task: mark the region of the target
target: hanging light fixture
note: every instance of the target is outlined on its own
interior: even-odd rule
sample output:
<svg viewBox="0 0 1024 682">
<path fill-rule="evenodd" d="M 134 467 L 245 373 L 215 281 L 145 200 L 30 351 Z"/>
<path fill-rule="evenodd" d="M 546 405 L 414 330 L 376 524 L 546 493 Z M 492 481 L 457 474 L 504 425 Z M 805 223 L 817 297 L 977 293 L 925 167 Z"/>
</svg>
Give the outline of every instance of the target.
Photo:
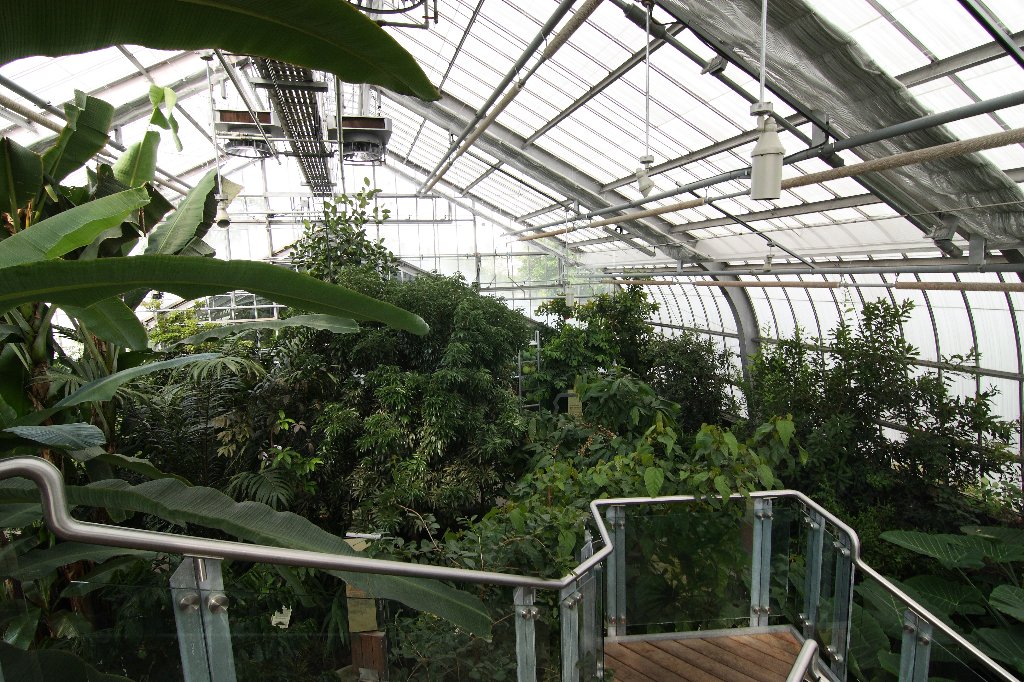
<svg viewBox="0 0 1024 682">
<path fill-rule="evenodd" d="M 642 167 L 637 169 L 635 175 L 639 191 L 645 197 L 649 195 L 654 187 L 654 184 L 650 177 L 650 170 L 655 158 L 650 153 L 650 50 L 651 38 L 650 25 L 653 0 L 642 0 L 646 10 L 646 35 L 645 58 L 645 154 L 638 159 Z"/>
<path fill-rule="evenodd" d="M 772 270 L 774 257 L 774 243 L 770 240 L 767 244 L 768 248 L 762 267 L 762 272 L 769 272 Z"/>
<path fill-rule="evenodd" d="M 216 124 L 217 118 L 212 78 L 212 70 L 211 66 L 214 56 L 212 52 L 203 52 L 200 56 L 207 63 L 205 64 L 210 103 L 210 111 L 212 131 L 211 141 L 214 147 L 216 176 L 216 191 L 214 197 L 216 201 L 217 209 L 215 217 L 215 222 L 218 227 L 225 228 L 229 226 L 231 221 L 227 209 L 228 200 L 223 194 L 222 171 L 221 166 L 220 149 L 217 143 L 217 128 Z"/>
<path fill-rule="evenodd" d="M 778 134 L 778 128 L 771 115 L 773 111 L 772 103 L 765 101 L 766 56 L 767 50 L 767 14 L 768 0 L 762 0 L 762 9 L 760 69 L 760 97 L 758 102 L 752 105 L 751 114 L 757 117 L 758 139 L 752 153 L 750 198 L 757 200 L 778 199 L 781 195 L 782 168 L 785 151 Z"/>
</svg>

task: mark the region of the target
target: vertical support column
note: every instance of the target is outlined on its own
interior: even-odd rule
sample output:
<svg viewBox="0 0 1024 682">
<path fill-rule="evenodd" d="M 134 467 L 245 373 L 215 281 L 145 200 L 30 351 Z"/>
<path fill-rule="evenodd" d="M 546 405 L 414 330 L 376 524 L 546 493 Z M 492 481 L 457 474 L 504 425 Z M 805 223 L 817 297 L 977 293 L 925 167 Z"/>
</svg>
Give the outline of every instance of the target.
<svg viewBox="0 0 1024 682">
<path fill-rule="evenodd" d="M 750 627 L 764 627 L 769 624 L 771 563 L 772 503 L 770 499 L 756 498 L 753 503 L 753 537 L 751 557 L 751 590 Z"/>
<path fill-rule="evenodd" d="M 535 592 L 534 588 L 516 587 L 514 593 L 517 669 L 517 682 L 536 682 L 536 658 L 535 623 L 539 613 L 535 604 Z"/>
<path fill-rule="evenodd" d="M 824 538 L 824 518 L 817 512 L 810 509 L 804 520 L 808 528 L 806 540 L 806 568 L 804 598 L 804 609 L 800 616 L 803 628 L 803 635 L 807 640 L 816 637 L 820 598 L 823 542 Z"/>
<path fill-rule="evenodd" d="M 196 577 L 195 562 L 203 560 L 185 556 L 170 578 L 170 587 L 183 673 L 184 682 L 212 682 L 204 637 L 202 617 L 200 613 L 201 600 Z"/>
<path fill-rule="evenodd" d="M 580 682 L 579 611 L 582 594 L 574 582 L 561 590 L 559 597 L 561 632 L 561 642 L 562 682 Z"/>
<path fill-rule="evenodd" d="M 626 632 L 626 593 L 625 570 L 625 508 L 621 506 L 610 506 L 606 512 L 606 517 L 610 531 L 613 549 L 608 558 L 607 593 L 608 633 L 610 637 L 624 636 Z"/>
<path fill-rule="evenodd" d="M 904 613 L 902 642 L 899 675 L 899 682 L 927 682 L 930 662 L 930 650 L 933 633 L 931 624 L 920 617 L 914 611 L 907 609 Z"/>
<path fill-rule="evenodd" d="M 846 679 L 848 653 L 850 638 L 850 622 L 852 611 L 853 585 L 854 575 L 850 539 L 842 534 L 838 534 L 833 544 L 836 549 L 834 603 L 831 644 L 827 649 L 832 658 L 831 669 L 839 679 Z"/>
</svg>

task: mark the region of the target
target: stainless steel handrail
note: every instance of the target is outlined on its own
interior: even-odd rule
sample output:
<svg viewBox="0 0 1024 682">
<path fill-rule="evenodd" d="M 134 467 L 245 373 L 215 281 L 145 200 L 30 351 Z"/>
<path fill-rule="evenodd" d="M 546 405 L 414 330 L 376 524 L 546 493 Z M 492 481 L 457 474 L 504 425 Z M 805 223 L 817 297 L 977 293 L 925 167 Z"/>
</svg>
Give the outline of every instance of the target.
<svg viewBox="0 0 1024 682">
<path fill-rule="evenodd" d="M 811 670 L 817 660 L 817 655 L 818 645 L 815 639 L 807 639 L 801 648 L 789 674 L 786 682 L 801 682 L 804 678 L 807 672 Z"/>
<path fill-rule="evenodd" d="M 849 538 L 854 565 L 876 581 L 888 592 L 902 601 L 920 617 L 929 622 L 933 627 L 947 635 L 1003 680 L 1007 682 L 1021 682 L 1021 680 L 987 655 L 911 597 L 902 591 L 863 561 L 860 555 L 861 546 L 859 537 L 853 529 L 803 493 L 793 490 L 750 492 L 749 498 L 796 498 L 806 507 L 815 511 Z M 657 498 L 627 498 L 594 500 L 590 506 L 606 549 L 611 549 L 611 541 L 599 511 L 599 507 L 683 503 L 703 499 L 696 496 L 673 496 Z M 742 494 L 732 494 L 729 499 L 744 499 Z"/>
<path fill-rule="evenodd" d="M 561 579 L 546 579 L 522 575 L 405 563 L 400 561 L 347 556 L 133 529 L 79 521 L 70 515 L 62 475 L 52 464 L 38 457 L 16 457 L 0 461 L 0 479 L 22 476 L 33 481 L 40 490 L 43 515 L 50 530 L 61 539 L 88 543 L 219 559 L 228 559 L 335 570 L 542 589 L 561 589 L 575 582 L 611 553 L 613 546 L 600 511 L 600 507 L 683 503 L 701 500 L 698 496 L 645 497 L 592 500 L 590 507 L 604 546 Z M 1021 682 L 1016 677 L 865 563 L 860 556 L 860 540 L 853 529 L 801 492 L 793 490 L 780 490 L 731 495 L 729 499 L 757 498 L 762 499 L 795 498 L 848 536 L 854 564 L 934 627 L 948 636 L 1006 682 Z"/>
</svg>

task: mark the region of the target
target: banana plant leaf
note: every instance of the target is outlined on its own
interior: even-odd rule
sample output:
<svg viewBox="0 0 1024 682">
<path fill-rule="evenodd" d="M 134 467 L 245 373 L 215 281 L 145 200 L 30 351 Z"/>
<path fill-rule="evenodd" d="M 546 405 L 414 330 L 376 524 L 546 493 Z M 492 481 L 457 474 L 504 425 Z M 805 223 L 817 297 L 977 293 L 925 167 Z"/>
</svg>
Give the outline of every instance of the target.
<svg viewBox="0 0 1024 682">
<path fill-rule="evenodd" d="M 306 519 L 290 512 L 278 512 L 267 506 L 254 502 L 237 502 L 218 490 L 200 486 L 190 487 L 172 479 L 162 479 L 133 486 L 122 480 L 110 479 L 83 486 L 67 486 L 69 505 L 107 508 L 154 515 L 178 525 L 194 524 L 218 530 L 245 541 L 262 544 L 352 556 L 357 554 L 343 539 L 325 531 Z M 331 571 L 331 573 L 379 598 L 394 599 L 418 610 L 430 612 L 480 636 L 489 636 L 491 622 L 484 606 L 474 595 L 432 580 Z M 21 504 L 39 501 L 39 491 L 31 482 L 21 479 L 0 482 L 0 504 Z"/>
<path fill-rule="evenodd" d="M 204 176 L 184 198 L 173 213 L 150 234 L 145 253 L 151 255 L 173 255 L 186 246 L 197 234 L 197 228 L 203 221 L 206 202 L 209 194 L 214 190 L 217 170 L 212 170 Z"/>
<path fill-rule="evenodd" d="M 76 90 L 74 101 L 66 104 L 64 108 L 67 122 L 53 145 L 43 153 L 43 161 L 47 174 L 58 182 L 80 168 L 105 146 L 108 140 L 108 132 L 113 118 L 114 108 L 109 103 Z"/>
<path fill-rule="evenodd" d="M 80 462 L 96 462 L 104 464 L 111 468 L 118 468 L 138 474 L 152 480 L 164 478 L 170 478 L 180 481 L 186 485 L 192 485 L 188 480 L 181 476 L 161 471 L 148 460 L 115 453 L 108 453 L 103 448 L 94 446 L 70 452 L 71 457 Z"/>
<path fill-rule="evenodd" d="M 61 307 L 66 313 L 84 323 L 90 333 L 102 339 L 126 348 L 138 350 L 147 349 L 149 342 L 148 335 L 144 326 L 131 309 L 118 298 L 112 297 L 100 301 L 90 306 L 81 307 L 65 305 Z"/>
<path fill-rule="evenodd" d="M 4 19 L 0 24 L 0 64 L 33 55 L 59 56 L 89 51 L 120 44 L 130 44 L 159 49 L 182 50 L 217 48 L 240 54 L 258 55 L 318 70 L 333 72 L 346 82 L 376 84 L 397 92 L 431 100 L 440 96 L 410 54 L 370 18 L 342 0 L 293 0 L 284 3 L 267 0 L 209 0 L 199 3 L 182 0 L 105 0 L 87 3 L 80 0 L 5 0 Z"/>
<path fill-rule="evenodd" d="M 59 305 L 87 306 L 97 301 L 140 288 L 168 291 L 187 299 L 191 299 L 239 289 L 309 312 L 351 318 L 358 321 L 378 321 L 398 329 L 421 335 L 429 331 L 427 324 L 415 314 L 340 286 L 326 283 L 304 274 L 266 263 L 250 261 L 223 261 L 206 258 L 143 255 L 126 258 L 112 258 L 87 261 L 47 261 L 0 269 L 0 311 L 6 311 L 23 302 L 44 301 Z"/>
<path fill-rule="evenodd" d="M 114 175 L 118 181 L 129 187 L 140 187 L 152 181 L 156 175 L 157 153 L 160 141 L 160 134 L 155 131 L 147 131 L 142 140 L 131 145 L 113 166 Z"/>
<path fill-rule="evenodd" d="M 29 413 L 22 417 L 12 426 L 29 426 L 36 425 L 64 409 L 89 402 L 99 402 L 110 400 L 122 385 L 140 376 L 162 370 L 175 368 L 192 363 L 220 357 L 215 353 L 188 355 L 126 369 L 90 382 L 83 385 L 50 408 Z"/>
<path fill-rule="evenodd" d="M 0 432 L 0 447 L 11 447 L 28 443 L 66 450 L 76 450 L 103 445 L 106 441 L 104 434 L 99 428 L 91 424 L 81 423 L 48 425 L 38 426 L 16 426 L 7 428 Z"/>
<path fill-rule="evenodd" d="M 132 682 L 127 678 L 110 674 L 101 673 L 73 654 L 57 649 L 45 649 L 24 651 L 5 643 L 0 643 L 0 667 L 3 671 L 5 680 L 18 680 L 18 682 L 50 682 L 57 680 L 64 682 Z"/>
<path fill-rule="evenodd" d="M 154 558 L 156 553 L 152 552 L 73 542 L 62 542 L 50 548 L 30 550 L 18 557 L 16 564 L 10 571 L 9 577 L 24 581 L 40 578 L 63 566 L 80 561 L 102 562 L 115 557 L 132 556 L 139 558 Z"/>
<path fill-rule="evenodd" d="M 331 331 L 338 334 L 355 333 L 360 329 L 356 323 L 349 319 L 323 315 L 299 315 L 283 319 L 263 320 L 226 324 L 205 330 L 175 343 L 171 347 L 186 345 L 197 345 L 210 340 L 223 338 L 248 331 L 300 327 Z"/>
<path fill-rule="evenodd" d="M 18 208 L 23 207 L 35 196 L 43 182 L 43 163 L 41 157 L 28 149 L 7 138 L 2 138 L 0 142 L 0 213 L 15 214 Z"/>
<path fill-rule="evenodd" d="M 106 230 L 117 226 L 133 212 L 145 206 L 150 200 L 148 192 L 142 187 L 98 199 L 64 211 L 0 241 L 0 269 L 48 259 L 58 258 L 77 248 L 88 245 Z"/>
</svg>

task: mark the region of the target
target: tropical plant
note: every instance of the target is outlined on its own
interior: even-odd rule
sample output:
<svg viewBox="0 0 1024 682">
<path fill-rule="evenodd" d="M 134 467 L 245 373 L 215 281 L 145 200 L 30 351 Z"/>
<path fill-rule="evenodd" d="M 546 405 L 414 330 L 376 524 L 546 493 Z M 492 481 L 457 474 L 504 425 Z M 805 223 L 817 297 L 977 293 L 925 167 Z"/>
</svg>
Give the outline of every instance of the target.
<svg viewBox="0 0 1024 682">
<path fill-rule="evenodd" d="M 1018 527 L 992 526 L 964 526 L 959 534 L 933 534 L 910 531 L 888 531 L 881 534 L 882 539 L 913 553 L 932 568 L 930 572 L 911 576 L 897 583 L 900 588 L 993 658 L 1020 673 L 1024 673 L 1024 587 L 1021 580 L 1024 563 L 1024 530 Z M 856 588 L 864 607 L 855 628 L 854 672 L 859 680 L 895 679 L 898 671 L 905 605 L 892 597 L 873 581 L 867 581 Z M 931 649 L 930 677 L 960 679 L 973 675 L 958 658 L 958 647 L 943 634 L 936 632 Z"/>
<path fill-rule="evenodd" d="M 121 519 L 132 512 L 155 516 L 171 523 L 194 524 L 248 540 L 294 546 L 306 539 L 333 553 L 351 552 L 347 544 L 297 517 L 288 517 L 296 526 L 283 535 L 267 534 L 279 518 L 244 513 L 222 494 L 166 477 L 147 460 L 119 455 L 113 440 L 117 419 L 113 398 L 120 387 L 141 375 L 210 358 L 200 355 L 152 363 L 145 329 L 133 312 L 149 289 L 171 292 L 186 299 L 242 288 L 301 310 L 335 317 L 324 324 L 351 332 L 353 319 L 379 320 L 421 335 L 428 330 L 419 317 L 355 292 L 268 264 L 215 261 L 202 239 L 213 220 L 214 174 L 208 174 L 174 207 L 157 193 L 152 184 L 159 133 L 153 129 L 114 164 L 87 170 L 88 185 L 70 188 L 61 183 L 105 146 L 114 108 L 79 92 L 65 108 L 68 126 L 41 154 L 6 139 L 0 141 L 0 305 L 4 314 L 0 422 L 5 455 L 38 452 L 61 466 L 68 481 L 90 484 L 68 486 L 72 504 L 96 509 L 93 518 Z M 6 7 L 0 33 L 0 62 L 34 54 L 65 54 L 126 42 L 164 48 L 219 47 L 277 58 L 335 71 L 428 98 L 438 95 L 411 58 L 372 22 L 343 2 L 312 1 L 284 9 L 255 11 L 246 3 L 225 1 L 199 6 L 170 1 L 147 4 L 143 15 L 137 3 L 108 3 L 88 8 L 73 2 L 20 3 Z M 43 611 L 32 606 L 29 591 L 55 606 L 63 597 L 60 587 L 97 561 L 102 566 L 134 553 L 59 543 L 52 548 L 21 544 L 9 554 L 16 565 L 63 569 L 58 578 L 30 578 L 8 589 L 8 604 L 21 614 L 14 626 L 20 647 L 38 639 Z M 488 628 L 472 598 L 439 585 L 381 579 L 373 587 L 382 596 L 395 587 L 430 610 L 450 597 L 451 617 L 482 633 Z M 40 517 L 37 493 L 16 480 L 0 484 L 0 508 L 6 527 L 27 528 L 20 538 L 36 535 Z M 159 87 L 151 92 L 153 125 L 175 133 L 173 93 Z M 115 468 L 155 481 L 135 485 L 112 477 Z M 62 347 L 61 334 L 83 345 L 80 357 Z M 142 237 L 148 241 L 145 255 L 125 257 Z M 49 635 L 74 632 L 47 617 Z M 70 326 L 56 324 L 58 308 L 70 319 Z M 217 513 L 201 513 L 203 497 Z"/>
<path fill-rule="evenodd" d="M 985 389 L 966 397 L 953 396 L 948 386 L 955 371 L 937 373 L 916 371 L 913 364 L 919 352 L 903 338 L 901 327 L 910 317 L 912 302 L 895 305 L 881 299 L 863 306 L 858 327 L 844 319 L 831 333 L 827 346 L 811 347 L 800 335 L 776 345 L 763 347 L 751 364 L 751 383 L 747 395 L 754 420 L 791 412 L 809 456 L 809 465 L 788 481 L 845 517 L 864 539 L 868 560 L 889 574 L 902 575 L 909 557 L 901 552 L 879 551 L 874 537 L 884 530 L 905 529 L 940 531 L 985 520 L 970 494 L 985 478 L 1001 479 L 1015 461 L 1007 446 L 1014 425 L 996 418 L 993 408 L 994 389 Z"/>
</svg>

